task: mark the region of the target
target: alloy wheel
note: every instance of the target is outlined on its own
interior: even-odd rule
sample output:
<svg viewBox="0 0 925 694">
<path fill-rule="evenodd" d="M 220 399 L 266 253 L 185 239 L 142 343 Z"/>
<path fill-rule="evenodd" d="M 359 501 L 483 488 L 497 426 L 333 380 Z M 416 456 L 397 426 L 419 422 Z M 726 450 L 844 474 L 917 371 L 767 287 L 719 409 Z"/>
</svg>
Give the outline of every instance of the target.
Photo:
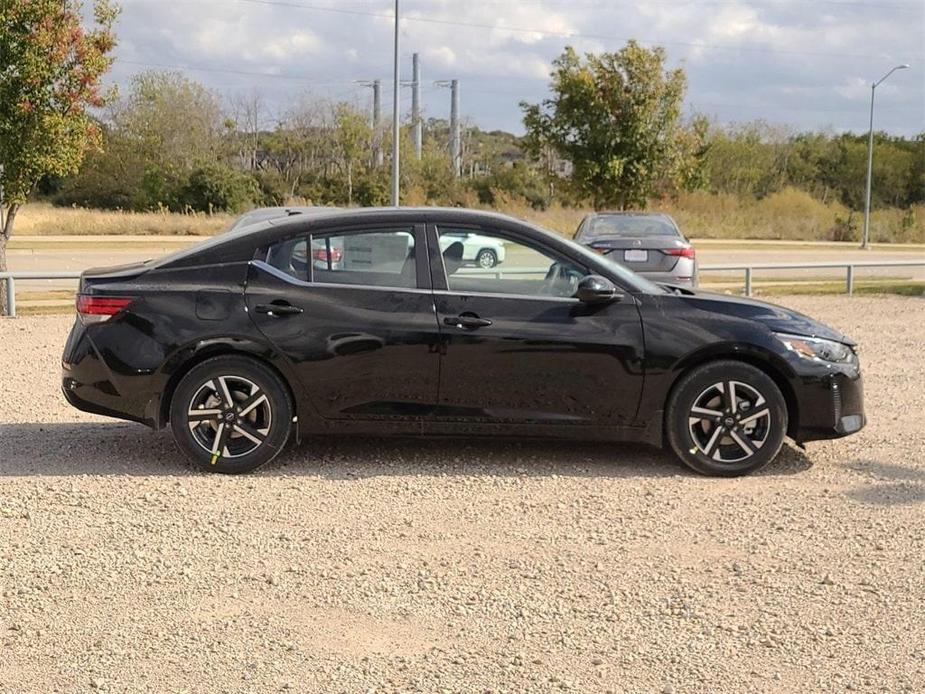
<svg viewBox="0 0 925 694">
<path fill-rule="evenodd" d="M 223 375 L 209 379 L 196 390 L 189 403 L 187 415 L 188 426 L 197 444 L 209 453 L 213 465 L 220 458 L 239 458 L 252 453 L 262 445 L 269 434 L 273 416 L 270 400 L 258 385 L 243 376 Z"/>
<path fill-rule="evenodd" d="M 757 389 L 741 381 L 728 380 L 715 383 L 703 390 L 694 401 L 689 413 L 688 424 L 692 441 L 700 453 L 720 463 L 739 463 L 752 457 L 767 442 L 771 429 L 771 414 L 765 398 Z"/>
</svg>

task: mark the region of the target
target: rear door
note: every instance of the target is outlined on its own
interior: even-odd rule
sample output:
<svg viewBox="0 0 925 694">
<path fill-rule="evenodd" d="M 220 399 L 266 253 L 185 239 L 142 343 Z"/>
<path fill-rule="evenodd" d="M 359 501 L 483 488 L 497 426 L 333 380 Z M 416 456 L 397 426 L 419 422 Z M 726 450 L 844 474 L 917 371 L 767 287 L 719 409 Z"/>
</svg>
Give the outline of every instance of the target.
<svg viewBox="0 0 925 694">
<path fill-rule="evenodd" d="M 328 418 L 418 418 L 430 413 L 437 403 L 439 363 L 439 336 L 426 257 L 423 225 L 392 225 L 332 230 L 286 239 L 269 248 L 264 257 L 251 263 L 246 294 L 248 311 L 260 331 L 292 362 L 304 389 L 321 416 Z"/>
<path fill-rule="evenodd" d="M 469 228 L 444 224 L 427 229 L 432 258 L 435 304 L 443 339 L 438 418 L 487 422 L 530 422 L 567 425 L 584 424 L 629 425 L 635 417 L 642 386 L 643 342 L 641 320 L 634 298 L 628 294 L 621 301 L 603 305 L 587 305 L 573 298 L 577 285 L 589 270 L 524 234 L 481 227 Z M 504 249 L 504 261 L 491 269 L 470 266 L 457 242 L 445 242 L 469 231 L 492 240 Z"/>
</svg>

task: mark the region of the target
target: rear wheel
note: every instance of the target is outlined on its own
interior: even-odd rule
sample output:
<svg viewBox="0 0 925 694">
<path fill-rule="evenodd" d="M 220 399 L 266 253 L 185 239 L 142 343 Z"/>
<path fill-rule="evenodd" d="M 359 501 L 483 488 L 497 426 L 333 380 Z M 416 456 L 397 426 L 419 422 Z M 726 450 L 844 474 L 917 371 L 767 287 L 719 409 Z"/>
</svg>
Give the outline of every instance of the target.
<svg viewBox="0 0 925 694">
<path fill-rule="evenodd" d="M 774 459 L 781 448 L 788 427 L 788 415 L 784 398 L 774 381 L 762 371 L 750 365 L 733 361 L 718 361 L 698 367 L 683 377 L 674 390 L 666 414 L 666 431 L 671 446 L 685 464 L 703 474 L 723 476 L 739 476 L 756 471 Z"/>
<path fill-rule="evenodd" d="M 282 451 L 288 439 L 293 415 L 293 407 L 286 386 L 272 370 L 252 359 L 238 356 L 221 356 L 207 360 L 190 370 L 179 383 L 172 398 L 170 416 L 172 433 L 178 446 L 197 466 L 206 471 L 233 474 L 250 472 L 272 460 Z"/>
</svg>

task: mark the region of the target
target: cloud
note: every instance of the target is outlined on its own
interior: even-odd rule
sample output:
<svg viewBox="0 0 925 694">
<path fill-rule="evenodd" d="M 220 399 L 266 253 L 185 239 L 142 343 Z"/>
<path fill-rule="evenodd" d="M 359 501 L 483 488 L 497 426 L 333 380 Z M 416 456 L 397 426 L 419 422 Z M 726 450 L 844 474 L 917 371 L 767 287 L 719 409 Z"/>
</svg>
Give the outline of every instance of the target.
<svg viewBox="0 0 925 694">
<path fill-rule="evenodd" d="M 911 62 L 915 69 L 896 74 L 878 92 L 878 127 L 906 135 L 925 130 L 925 49 L 921 40 L 925 5 L 914 0 L 805 2 L 801 0 L 703 0 L 606 3 L 588 0 L 403 0 L 401 31 L 403 79 L 410 78 L 410 53 L 421 53 L 425 83 L 425 107 L 430 115 L 444 115 L 447 94 L 431 87 L 432 80 L 458 78 L 461 82 L 464 115 L 484 127 L 520 130 L 519 100 L 538 101 L 546 95 L 550 63 L 568 43 L 580 51 L 618 50 L 628 38 L 665 46 L 670 65 L 682 65 L 688 73 L 688 108 L 709 113 L 724 121 L 762 119 L 799 128 L 866 129 L 869 84 L 896 63 Z M 391 77 L 392 22 L 389 2 L 335 2 L 331 0 L 263 0 L 195 0 L 179 3 L 156 0 L 124 0 L 118 27 L 120 43 L 112 79 L 121 83 L 146 66 L 175 65 L 190 68 L 189 75 L 228 95 L 259 87 L 271 107 L 280 108 L 305 88 L 326 97 L 366 102 L 370 95 L 354 81 L 380 78 L 386 87 Z"/>
</svg>

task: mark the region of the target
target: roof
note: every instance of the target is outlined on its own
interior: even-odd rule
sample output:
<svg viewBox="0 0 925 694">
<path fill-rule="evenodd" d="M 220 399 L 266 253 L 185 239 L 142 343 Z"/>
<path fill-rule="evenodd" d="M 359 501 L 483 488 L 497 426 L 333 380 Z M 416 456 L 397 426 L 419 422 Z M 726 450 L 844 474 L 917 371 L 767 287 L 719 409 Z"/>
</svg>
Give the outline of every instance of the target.
<svg viewBox="0 0 925 694">
<path fill-rule="evenodd" d="M 654 211 L 632 210 L 602 210 L 591 213 L 587 216 L 601 216 L 605 215 L 612 216 L 655 216 L 668 217 L 667 213 Z"/>
<path fill-rule="evenodd" d="M 451 218 L 456 221 L 466 219 L 475 222 L 483 222 L 488 221 L 525 223 L 513 217 L 492 211 L 453 207 L 372 207 L 356 208 L 316 207 L 314 208 L 302 208 L 308 211 L 312 222 L 336 220 L 342 218 L 363 220 L 374 218 L 405 220 L 427 219 L 436 220 Z M 305 218 L 300 219 L 300 215 L 297 214 L 270 220 L 269 224 L 276 226 L 292 223 L 304 222 Z"/>
</svg>

